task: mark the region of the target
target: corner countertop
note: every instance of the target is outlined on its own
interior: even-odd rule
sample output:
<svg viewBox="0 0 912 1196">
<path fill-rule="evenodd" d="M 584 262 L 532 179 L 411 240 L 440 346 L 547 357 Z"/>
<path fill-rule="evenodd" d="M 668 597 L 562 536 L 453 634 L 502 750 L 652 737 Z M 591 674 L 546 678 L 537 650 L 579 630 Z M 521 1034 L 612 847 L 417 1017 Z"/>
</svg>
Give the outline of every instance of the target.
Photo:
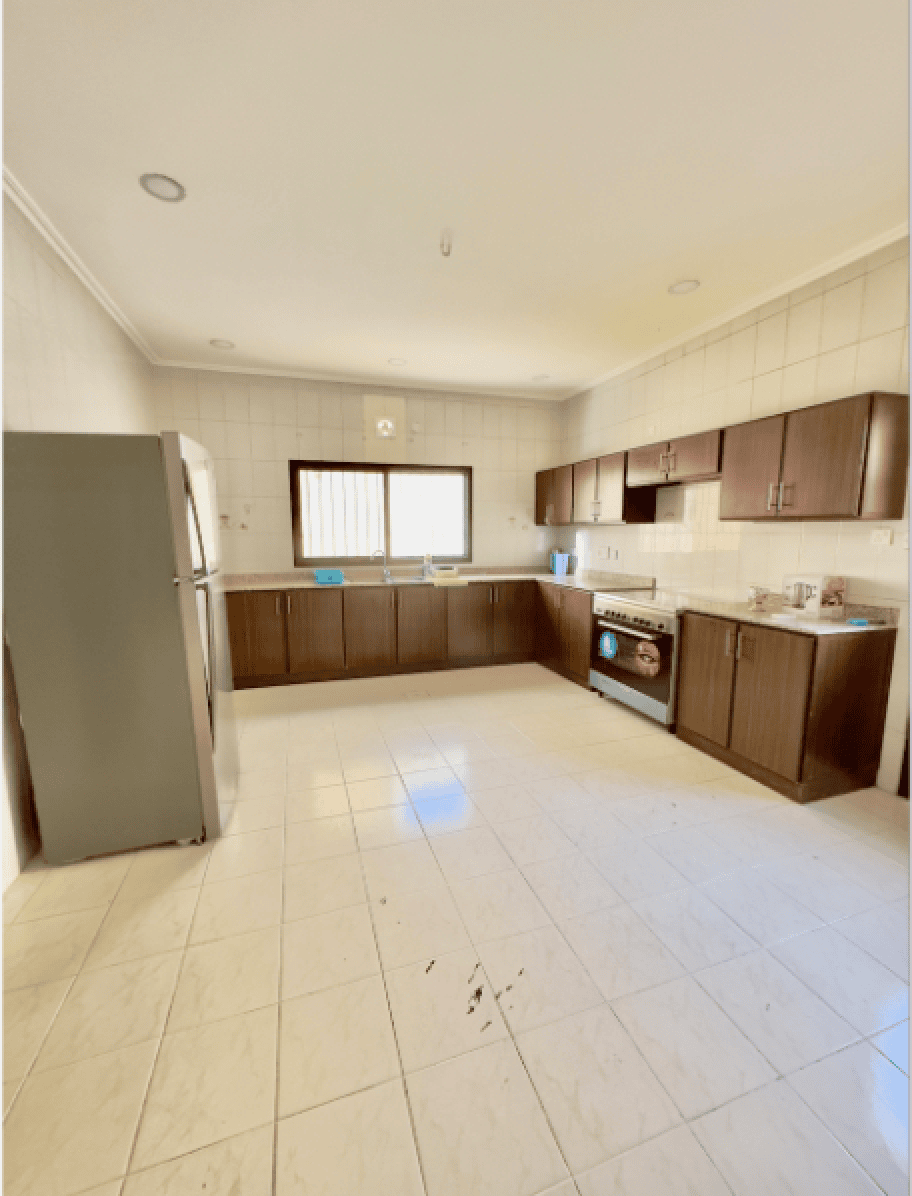
<svg viewBox="0 0 912 1196">
<path fill-rule="evenodd" d="M 394 571 L 392 583 L 383 582 L 381 569 L 360 567 L 346 570 L 346 580 L 339 586 L 318 585 L 314 580 L 310 569 L 291 573 L 227 574 L 222 578 L 223 589 L 230 591 L 247 591 L 303 589 L 339 589 L 361 587 L 384 587 L 388 585 L 431 585 L 431 581 L 415 580 L 415 571 Z M 566 588 L 591 592 L 621 592 L 632 590 L 651 589 L 654 585 L 654 578 L 622 574 L 596 573 L 582 573 L 559 577 L 541 568 L 533 566 L 528 568 L 504 569 L 461 569 L 459 575 L 470 583 L 500 582 L 524 580 L 533 580 Z"/>
<path fill-rule="evenodd" d="M 870 625 L 864 628 L 850 625 L 844 620 L 823 620 L 806 619 L 795 616 L 776 617 L 780 611 L 758 612 L 747 609 L 749 604 L 682 595 L 678 607 L 679 612 L 690 612 L 710 615 L 812 636 L 828 636 L 844 634 L 863 634 L 895 630 L 898 623 L 898 609 L 890 607 L 875 607 L 846 603 L 846 617 L 859 617 L 884 620 L 884 625 Z"/>
</svg>

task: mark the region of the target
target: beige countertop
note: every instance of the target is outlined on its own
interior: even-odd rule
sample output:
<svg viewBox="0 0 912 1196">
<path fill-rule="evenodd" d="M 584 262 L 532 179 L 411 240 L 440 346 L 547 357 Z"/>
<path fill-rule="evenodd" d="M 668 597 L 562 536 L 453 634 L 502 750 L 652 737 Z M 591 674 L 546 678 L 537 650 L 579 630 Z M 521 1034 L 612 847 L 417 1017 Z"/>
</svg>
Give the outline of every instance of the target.
<svg viewBox="0 0 912 1196">
<path fill-rule="evenodd" d="M 897 623 L 898 612 L 895 608 L 863 606 L 847 603 L 847 617 L 860 617 L 885 620 L 886 626 L 869 625 L 865 628 L 853 626 L 842 620 L 805 619 L 794 616 L 780 616 L 778 612 L 758 612 L 749 610 L 747 603 L 739 603 L 682 595 L 678 607 L 679 611 L 690 611 L 815 636 L 826 636 L 853 633 L 863 633 L 893 629 Z"/>
<path fill-rule="evenodd" d="M 393 570 L 392 583 L 383 582 L 381 569 L 363 568 L 344 570 L 347 579 L 339 586 L 320 586 L 313 578 L 311 569 L 279 574 L 227 574 L 222 579 L 224 588 L 231 591 L 312 588 L 329 589 L 414 584 L 432 584 L 422 580 L 415 581 L 416 572 L 412 570 Z M 576 574 L 560 577 L 543 570 L 478 570 L 460 569 L 460 577 L 471 583 L 491 583 L 522 580 L 533 580 L 566 588 L 595 592 L 618 592 L 652 588 L 654 578 L 622 574 Z"/>
</svg>

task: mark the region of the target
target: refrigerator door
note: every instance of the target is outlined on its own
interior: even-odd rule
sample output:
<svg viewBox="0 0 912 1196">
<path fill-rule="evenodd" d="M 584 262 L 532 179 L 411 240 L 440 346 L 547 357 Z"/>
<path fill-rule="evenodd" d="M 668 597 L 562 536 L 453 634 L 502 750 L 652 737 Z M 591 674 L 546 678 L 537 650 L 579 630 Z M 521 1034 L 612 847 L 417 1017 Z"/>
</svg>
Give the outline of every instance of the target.
<svg viewBox="0 0 912 1196">
<path fill-rule="evenodd" d="M 195 583 L 175 585 L 175 525 L 159 436 L 7 433 L 4 439 L 5 619 L 44 852 L 51 863 L 217 833 L 217 807 Z M 190 557 L 186 518 L 181 507 L 185 549 Z"/>
<path fill-rule="evenodd" d="M 176 432 L 162 432 L 161 443 L 173 522 L 176 573 L 175 582 L 178 590 L 185 637 L 194 722 L 200 760 L 203 812 L 207 838 L 220 834 L 219 802 L 231 802 L 235 797 L 238 769 L 236 731 L 234 722 L 232 675 L 223 594 L 218 568 L 220 563 L 214 466 L 204 447 Z"/>
</svg>

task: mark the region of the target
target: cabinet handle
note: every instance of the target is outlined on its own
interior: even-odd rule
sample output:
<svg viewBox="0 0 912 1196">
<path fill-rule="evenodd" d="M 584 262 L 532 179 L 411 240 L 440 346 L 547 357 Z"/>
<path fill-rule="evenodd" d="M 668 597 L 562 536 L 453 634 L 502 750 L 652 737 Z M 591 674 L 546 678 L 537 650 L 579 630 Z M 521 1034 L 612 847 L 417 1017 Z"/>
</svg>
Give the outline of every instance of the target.
<svg viewBox="0 0 912 1196">
<path fill-rule="evenodd" d="M 286 593 L 286 613 L 290 615 L 291 604 L 290 593 Z"/>
<path fill-rule="evenodd" d="M 769 512 L 772 508 L 774 488 L 774 483 L 770 482 L 768 485 L 768 489 L 766 509 Z"/>
<path fill-rule="evenodd" d="M 489 604 L 493 604 L 493 587 L 489 587 Z"/>
<path fill-rule="evenodd" d="M 731 640 L 732 632 L 730 629 L 725 632 L 725 646 L 724 653 L 725 657 L 729 657 L 731 654 Z"/>
<path fill-rule="evenodd" d="M 669 455 L 667 452 L 660 452 L 659 457 L 659 461 L 658 466 L 659 472 L 667 472 L 667 467 L 663 460 Z"/>
<path fill-rule="evenodd" d="M 672 451 L 667 454 L 669 463 L 667 469 L 669 473 L 676 471 L 676 451 Z"/>
<path fill-rule="evenodd" d="M 739 631 L 737 634 L 736 644 L 735 659 L 740 660 L 741 658 L 742 646 L 742 633 Z"/>
<path fill-rule="evenodd" d="M 778 502 L 778 508 L 780 511 L 783 507 L 793 505 L 793 503 L 785 500 L 785 490 L 794 488 L 794 484 L 786 484 L 782 483 L 779 485 Z"/>
<path fill-rule="evenodd" d="M 278 617 L 281 614 L 280 605 L 280 595 L 276 593 L 275 604 L 275 612 Z"/>
</svg>

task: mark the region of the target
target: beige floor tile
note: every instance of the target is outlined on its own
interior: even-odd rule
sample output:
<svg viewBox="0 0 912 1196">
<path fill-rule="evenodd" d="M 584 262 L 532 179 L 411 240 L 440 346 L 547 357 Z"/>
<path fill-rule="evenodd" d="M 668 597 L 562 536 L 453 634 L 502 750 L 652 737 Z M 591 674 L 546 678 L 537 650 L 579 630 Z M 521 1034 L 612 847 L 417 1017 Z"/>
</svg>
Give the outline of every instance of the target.
<svg viewBox="0 0 912 1196">
<path fill-rule="evenodd" d="M 279 1121 L 278 1132 L 276 1196 L 299 1196 L 304 1191 L 316 1196 L 425 1196 L 407 1108 L 400 1081 L 394 1081 Z"/>
<path fill-rule="evenodd" d="M 689 881 L 694 884 L 702 884 L 744 868 L 742 860 L 719 844 L 706 833 L 704 826 L 692 825 L 676 830 L 649 836 L 647 845 L 659 854 Z"/>
<path fill-rule="evenodd" d="M 284 920 L 290 922 L 354 905 L 364 904 L 367 899 L 360 858 L 357 854 L 312 861 L 286 869 L 285 876 L 285 893 Z"/>
<path fill-rule="evenodd" d="M 373 904 L 372 911 L 381 958 L 385 970 L 400 967 L 464 948 L 469 946 L 469 938 L 452 897 L 445 887 L 396 894 Z"/>
<path fill-rule="evenodd" d="M 108 911 L 104 908 L 58 916 L 27 923 L 18 923 L 4 927 L 3 943 L 4 990 L 25 987 L 74 976 L 83 964 L 90 947 Z"/>
<path fill-rule="evenodd" d="M 479 954 L 496 993 L 500 1007 L 514 1034 L 530 1029 L 604 1003 L 604 997 L 558 930 L 551 925 L 519 935 L 481 944 Z"/>
<path fill-rule="evenodd" d="M 417 840 L 424 840 L 425 833 L 421 823 L 410 803 L 400 805 L 362 811 L 354 814 L 354 824 L 358 845 L 361 851 L 371 850 Z"/>
<path fill-rule="evenodd" d="M 156 1063 L 136 1143 L 133 1165 L 136 1170 L 171 1159 L 272 1121 L 275 1101 L 277 1006 L 271 1007 L 166 1036 Z"/>
<path fill-rule="evenodd" d="M 282 827 L 285 822 L 285 798 L 281 796 L 276 797 L 234 802 L 227 818 L 223 821 L 222 832 L 224 836 L 246 835 L 252 833 Z"/>
<path fill-rule="evenodd" d="M 86 969 L 107 967 L 152 955 L 180 949 L 185 945 L 200 894 L 196 888 L 169 892 L 156 896 L 127 901 L 115 900 L 110 909 L 86 961 Z"/>
<path fill-rule="evenodd" d="M 909 979 L 909 918 L 908 899 L 884 905 L 833 924 L 835 929 L 903 979 Z"/>
<path fill-rule="evenodd" d="M 585 1171 L 673 1127 L 681 1120 L 673 1104 L 610 1009 L 605 1005 L 517 1036 L 517 1044 L 566 1161 L 573 1172 Z"/>
<path fill-rule="evenodd" d="M 466 949 L 386 972 L 387 989 L 404 1070 L 413 1071 L 445 1060 L 507 1036 L 507 1031 L 493 994 L 493 989 L 474 950 Z"/>
<path fill-rule="evenodd" d="M 133 854 L 130 870 L 118 895 L 121 901 L 131 901 L 169 891 L 197 887 L 202 884 L 208 865 L 212 845 L 206 844 L 151 849 Z"/>
<path fill-rule="evenodd" d="M 408 795 L 400 777 L 393 775 L 385 775 L 377 778 L 351 782 L 347 784 L 348 797 L 352 811 L 356 813 L 369 810 L 408 805 Z"/>
<path fill-rule="evenodd" d="M 551 920 L 522 874 L 514 870 L 484 875 L 452 886 L 453 895 L 471 937 L 475 943 L 506 937 L 549 924 Z"/>
<path fill-rule="evenodd" d="M 242 801 L 268 797 L 285 795 L 286 789 L 286 769 L 283 762 L 280 766 L 252 771 L 240 772 L 238 780 L 237 799 Z"/>
<path fill-rule="evenodd" d="M 350 816 L 339 816 L 289 824 L 286 828 L 285 841 L 285 863 L 289 866 L 307 861 L 354 853 L 357 849 L 352 820 Z"/>
<path fill-rule="evenodd" d="M 371 901 L 376 902 L 404 893 L 432 889 L 445 890 L 446 886 L 440 867 L 428 843 L 422 840 L 364 852 L 362 858 L 365 876 Z"/>
<path fill-rule="evenodd" d="M 696 971 L 756 949 L 757 941 L 740 929 L 725 912 L 707 898 L 702 891 L 689 886 L 683 889 L 650 897 L 630 903 L 632 907 L 655 934 L 688 971 Z"/>
<path fill-rule="evenodd" d="M 366 905 L 347 908 L 285 924 L 282 933 L 282 1000 L 333 987 L 378 973 L 380 969 L 370 913 Z"/>
<path fill-rule="evenodd" d="M 879 1196 L 881 1191 L 865 1174 L 783 1079 L 729 1103 L 692 1123 L 693 1132 L 734 1192 L 741 1196 L 791 1196 L 825 1192 L 848 1196 Z"/>
<path fill-rule="evenodd" d="M 690 1119 L 775 1079 L 776 1073 L 729 1019 L 691 977 L 685 977 L 665 985 L 618 999 L 611 1006 L 683 1116 Z"/>
<path fill-rule="evenodd" d="M 22 909 L 17 918 L 19 922 L 101 907 L 113 901 L 131 865 L 131 857 L 122 855 L 104 859 L 92 860 L 51 869 L 44 882 Z"/>
<path fill-rule="evenodd" d="M 279 924 L 282 914 L 282 871 L 256 874 L 207 886 L 201 892 L 188 943 L 192 945 L 262 929 Z"/>
<path fill-rule="evenodd" d="M 489 824 L 536 816 L 541 813 L 543 808 L 535 799 L 528 786 L 510 785 L 495 789 L 482 790 L 472 795 L 472 800 Z"/>
<path fill-rule="evenodd" d="M 3 1084 L 3 1116 L 5 1118 L 11 1107 L 16 1095 L 23 1081 L 17 1080 Z"/>
<path fill-rule="evenodd" d="M 486 827 L 487 823 L 469 797 L 463 793 L 455 793 L 442 798 L 426 799 L 413 798 L 413 805 L 426 835 L 430 838 L 456 833 L 470 829 Z"/>
<path fill-rule="evenodd" d="M 602 851 L 611 851 L 620 844 L 635 844 L 639 839 L 612 815 L 608 807 L 599 805 L 597 801 L 585 799 L 581 802 L 573 801 L 551 815 L 554 821 L 578 849 L 592 856 Z"/>
<path fill-rule="evenodd" d="M 435 836 L 431 843 L 432 850 L 447 880 L 451 882 L 457 882 L 496 871 L 512 869 L 514 864 L 492 829 L 485 827 L 477 827 L 460 832 Z"/>
<path fill-rule="evenodd" d="M 701 972 L 695 978 L 753 1044 L 779 1072 L 786 1074 L 844 1047 L 857 1039 L 857 1032 L 825 1004 L 767 951 L 757 951 Z"/>
<path fill-rule="evenodd" d="M 167 1026 L 168 1034 L 198 1025 L 262 1008 L 278 1001 L 280 946 L 280 928 L 265 929 L 188 948 L 185 954 Z"/>
<path fill-rule="evenodd" d="M 286 810 L 286 819 L 288 823 L 346 815 L 350 814 L 350 807 L 345 785 L 336 785 L 288 794 L 285 800 Z"/>
<path fill-rule="evenodd" d="M 682 975 L 685 969 L 653 933 L 631 907 L 625 904 L 587 914 L 561 923 L 560 930 L 604 995 L 609 1000 L 663 983 Z"/>
<path fill-rule="evenodd" d="M 897 1025 L 873 1037 L 870 1041 L 888 1059 L 908 1075 L 909 1071 L 909 1021 L 907 1019 Z"/>
<path fill-rule="evenodd" d="M 295 760 L 289 758 L 287 777 L 287 793 L 336 786 L 344 784 L 344 775 L 338 756 L 329 755 L 324 757 L 313 756 L 308 759 Z"/>
<path fill-rule="evenodd" d="M 21 872 L 11 883 L 3 893 L 3 920 L 4 924 L 14 921 L 21 910 L 34 895 L 47 878 L 49 870 L 48 869 Z"/>
<path fill-rule="evenodd" d="M 393 759 L 388 753 L 382 752 L 364 754 L 358 754 L 350 756 L 342 755 L 341 760 L 344 780 L 347 784 L 386 777 L 395 777 L 397 773 L 397 768 Z"/>
<path fill-rule="evenodd" d="M 161 1035 L 176 983 L 181 960 L 179 951 L 81 974 L 75 981 L 44 1043 L 35 1065 L 35 1071 L 48 1070 L 141 1042 L 157 1038 Z"/>
<path fill-rule="evenodd" d="M 525 865 L 521 871 L 548 912 L 555 920 L 563 920 L 584 915 L 599 909 L 608 908 L 622 903 L 621 897 L 579 852 Z"/>
<path fill-rule="evenodd" d="M 824 922 L 829 923 L 870 909 L 882 903 L 878 898 L 850 880 L 822 859 L 812 855 L 804 855 L 757 868 L 758 873 L 795 900 L 806 907 Z"/>
<path fill-rule="evenodd" d="M 512 1041 L 502 1041 L 407 1076 L 406 1080 L 428 1196 L 533 1196 L 567 1178 L 567 1170 Z"/>
<path fill-rule="evenodd" d="M 437 800 L 448 797 L 457 797 L 465 791 L 455 772 L 448 767 L 423 766 L 419 769 L 409 769 L 402 776 L 411 801 L 424 801 Z M 446 762 L 441 759 L 441 766 Z"/>
<path fill-rule="evenodd" d="M 124 1185 L 122 1196 L 237 1196 L 272 1196 L 273 1149 L 274 1129 L 269 1125 L 233 1137 L 180 1158 L 128 1176 Z"/>
<path fill-rule="evenodd" d="M 543 814 L 534 817 L 499 823 L 494 830 L 518 867 L 576 852 L 575 846 L 550 817 Z"/>
<path fill-rule="evenodd" d="M 283 826 L 244 834 L 232 835 L 219 839 L 213 846 L 204 884 L 208 884 L 281 868 L 283 863 L 285 833 Z"/>
<path fill-rule="evenodd" d="M 686 878 L 641 839 L 626 839 L 616 843 L 612 846 L 589 854 L 589 858 L 599 872 L 625 900 L 632 901 L 689 887 Z"/>
<path fill-rule="evenodd" d="M 124 1173 L 158 1044 L 147 1042 L 32 1076 L 25 1082 L 9 1114 L 4 1131 L 4 1191 L 7 1196 L 69 1196 L 117 1178 Z"/>
<path fill-rule="evenodd" d="M 3 1078 L 5 1084 L 21 1079 L 29 1070 L 48 1031 L 73 981 L 66 979 L 9 992 L 3 1000 Z"/>
<path fill-rule="evenodd" d="M 399 1075 L 400 1066 L 382 977 L 374 976 L 325 991 L 284 1001 L 281 1012 L 279 1067 L 279 1116 L 283 1117 L 392 1079 Z"/>
<path fill-rule="evenodd" d="M 582 1196 L 672 1196 L 730 1196 L 730 1189 L 687 1127 L 679 1127 L 602 1164 L 591 1171 L 577 1176 L 578 1189 Z"/>
</svg>

